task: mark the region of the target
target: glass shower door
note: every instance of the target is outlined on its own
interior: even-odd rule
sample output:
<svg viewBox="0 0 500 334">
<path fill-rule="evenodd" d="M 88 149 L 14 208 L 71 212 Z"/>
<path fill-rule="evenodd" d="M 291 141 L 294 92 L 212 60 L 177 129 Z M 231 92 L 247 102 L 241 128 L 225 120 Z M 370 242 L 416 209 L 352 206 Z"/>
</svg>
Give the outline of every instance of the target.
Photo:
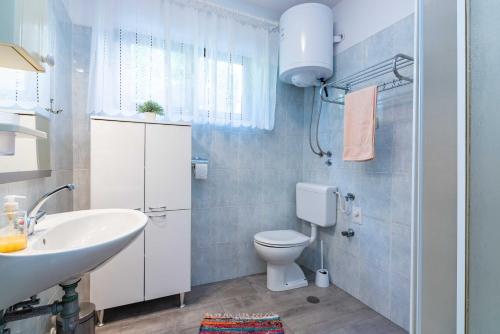
<svg viewBox="0 0 500 334">
<path fill-rule="evenodd" d="M 468 225 L 467 233 L 466 322 L 467 334 L 485 334 L 500 333 L 500 80 L 500 1 L 488 0 L 469 0 L 467 6 L 468 36 L 467 40 L 468 68 L 467 88 L 469 97 L 467 111 L 468 135 L 468 151 L 467 155 L 468 175 Z"/>
</svg>

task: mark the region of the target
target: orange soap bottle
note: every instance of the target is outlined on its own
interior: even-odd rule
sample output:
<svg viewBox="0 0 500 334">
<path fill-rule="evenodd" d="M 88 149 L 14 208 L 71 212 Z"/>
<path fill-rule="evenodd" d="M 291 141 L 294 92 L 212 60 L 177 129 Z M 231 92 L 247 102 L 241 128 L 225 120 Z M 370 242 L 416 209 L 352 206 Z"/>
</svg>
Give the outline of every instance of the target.
<svg viewBox="0 0 500 334">
<path fill-rule="evenodd" d="M 13 252 L 25 249 L 27 246 L 26 211 L 19 211 L 19 204 L 16 200 L 25 198 L 25 196 L 9 195 L 5 196 L 4 207 L 4 211 L 0 215 L 0 253 L 6 253 Z"/>
</svg>

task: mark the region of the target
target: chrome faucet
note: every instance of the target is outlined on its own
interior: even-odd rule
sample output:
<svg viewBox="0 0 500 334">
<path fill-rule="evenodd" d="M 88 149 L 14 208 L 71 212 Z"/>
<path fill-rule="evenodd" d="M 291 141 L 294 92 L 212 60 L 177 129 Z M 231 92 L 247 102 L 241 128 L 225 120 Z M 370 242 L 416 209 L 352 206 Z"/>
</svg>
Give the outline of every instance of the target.
<svg viewBox="0 0 500 334">
<path fill-rule="evenodd" d="M 32 206 L 28 211 L 27 215 L 27 219 L 28 235 L 32 235 L 34 232 L 34 228 L 37 223 L 43 219 L 46 213 L 44 211 L 40 211 L 40 209 L 50 197 L 58 192 L 67 189 L 68 191 L 72 191 L 76 188 L 74 184 L 67 184 L 57 188 L 52 191 L 45 194 L 38 200 Z"/>
</svg>

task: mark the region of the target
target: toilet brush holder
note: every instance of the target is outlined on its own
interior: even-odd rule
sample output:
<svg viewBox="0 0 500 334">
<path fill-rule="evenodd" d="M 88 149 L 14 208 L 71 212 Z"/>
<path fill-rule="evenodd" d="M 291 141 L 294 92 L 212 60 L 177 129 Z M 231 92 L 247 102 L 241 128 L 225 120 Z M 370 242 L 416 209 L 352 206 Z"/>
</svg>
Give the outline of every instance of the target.
<svg viewBox="0 0 500 334">
<path fill-rule="evenodd" d="M 329 287 L 329 274 L 328 270 L 324 268 L 324 259 L 323 255 L 324 251 L 323 244 L 323 240 L 321 240 L 320 243 L 321 266 L 322 269 L 318 269 L 316 272 L 315 281 L 315 285 L 319 287 L 325 287 L 323 288 Z"/>
<path fill-rule="evenodd" d="M 319 287 L 325 288 L 329 287 L 330 282 L 329 281 L 329 273 L 327 269 L 318 269 L 316 272 L 315 281 L 315 285 Z"/>
</svg>

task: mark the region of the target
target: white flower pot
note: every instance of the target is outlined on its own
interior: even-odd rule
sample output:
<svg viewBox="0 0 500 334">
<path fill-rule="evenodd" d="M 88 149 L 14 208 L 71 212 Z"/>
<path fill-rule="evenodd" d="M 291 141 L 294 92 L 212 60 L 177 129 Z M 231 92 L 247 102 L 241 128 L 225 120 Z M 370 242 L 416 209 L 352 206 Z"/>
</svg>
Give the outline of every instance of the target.
<svg viewBox="0 0 500 334">
<path fill-rule="evenodd" d="M 147 121 L 155 121 L 156 119 L 156 114 L 151 112 L 145 112 L 144 115 L 144 119 Z"/>
</svg>

